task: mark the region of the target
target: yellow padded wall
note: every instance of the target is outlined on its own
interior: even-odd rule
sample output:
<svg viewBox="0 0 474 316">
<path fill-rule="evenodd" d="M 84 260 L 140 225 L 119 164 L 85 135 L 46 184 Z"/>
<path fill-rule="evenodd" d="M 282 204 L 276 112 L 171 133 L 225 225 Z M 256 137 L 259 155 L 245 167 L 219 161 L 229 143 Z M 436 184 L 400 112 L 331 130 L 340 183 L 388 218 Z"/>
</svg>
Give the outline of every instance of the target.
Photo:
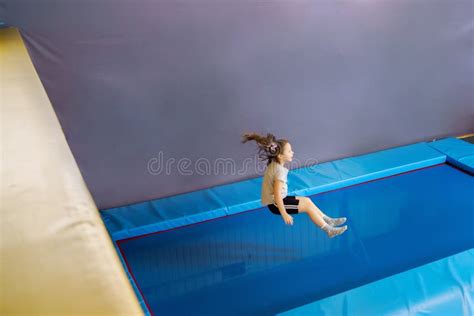
<svg viewBox="0 0 474 316">
<path fill-rule="evenodd" d="M 0 91 L 1 113 L 1 204 L 0 315 L 144 315 L 101 220 L 96 206 L 85 184 L 65 139 L 56 116 L 26 50 L 18 29 L 0 29 Z"/>
</svg>

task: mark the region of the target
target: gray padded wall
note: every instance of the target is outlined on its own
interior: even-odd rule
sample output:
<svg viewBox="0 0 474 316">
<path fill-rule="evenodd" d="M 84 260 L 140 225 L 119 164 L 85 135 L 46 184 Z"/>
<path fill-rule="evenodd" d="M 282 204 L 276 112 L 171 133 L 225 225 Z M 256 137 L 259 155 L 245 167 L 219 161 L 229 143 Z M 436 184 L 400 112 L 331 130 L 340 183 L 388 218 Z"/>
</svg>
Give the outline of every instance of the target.
<svg viewBox="0 0 474 316">
<path fill-rule="evenodd" d="M 255 146 L 239 144 L 242 131 L 272 132 L 291 141 L 299 161 L 293 167 L 350 156 L 439 137 L 474 132 L 473 0 L 361 1 L 117 1 L 46 1 L 0 0 L 1 19 L 20 29 L 33 61 L 57 114 L 72 151 L 100 209 L 191 191 L 260 175 L 263 169 L 252 167 L 240 172 L 222 171 L 200 176 L 192 167 L 202 157 L 215 166 L 218 158 L 232 158 L 240 171 L 245 159 L 254 156 Z M 160 157 L 162 151 L 164 160 L 189 158 L 191 175 L 179 173 L 175 164 L 168 174 L 151 175 L 148 169 L 150 159 Z"/>
</svg>

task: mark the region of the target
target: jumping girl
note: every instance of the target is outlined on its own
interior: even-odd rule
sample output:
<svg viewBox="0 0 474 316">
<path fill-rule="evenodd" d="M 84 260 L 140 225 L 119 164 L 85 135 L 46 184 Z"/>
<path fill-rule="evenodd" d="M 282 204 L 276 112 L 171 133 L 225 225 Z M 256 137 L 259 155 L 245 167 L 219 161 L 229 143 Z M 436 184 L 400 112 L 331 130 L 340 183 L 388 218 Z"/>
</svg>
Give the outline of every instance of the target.
<svg viewBox="0 0 474 316">
<path fill-rule="evenodd" d="M 244 133 L 242 143 L 254 140 L 258 144 L 260 158 L 267 161 L 267 167 L 264 174 L 261 193 L 261 203 L 266 206 L 273 214 L 282 216 L 285 223 L 289 225 L 293 225 L 293 217 L 288 214 L 307 213 L 310 217 L 314 224 L 321 228 L 331 238 L 341 234 L 347 229 L 347 226 L 335 227 L 346 222 L 346 217 L 336 218 L 332 218 L 323 213 L 308 197 L 296 196 L 287 196 L 287 179 L 288 169 L 283 165 L 292 161 L 293 153 L 290 143 L 284 139 L 276 139 L 275 136 L 269 133 L 265 137 L 256 133 Z"/>
</svg>

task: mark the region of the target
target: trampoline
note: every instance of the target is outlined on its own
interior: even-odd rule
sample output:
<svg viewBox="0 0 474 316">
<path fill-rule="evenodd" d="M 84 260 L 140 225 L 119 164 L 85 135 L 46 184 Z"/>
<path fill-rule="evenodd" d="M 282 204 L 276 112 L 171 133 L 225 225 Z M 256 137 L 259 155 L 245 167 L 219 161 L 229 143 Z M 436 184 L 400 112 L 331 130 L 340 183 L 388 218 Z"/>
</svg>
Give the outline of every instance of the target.
<svg viewBox="0 0 474 316">
<path fill-rule="evenodd" d="M 474 200 L 474 178 L 469 173 L 446 163 L 442 163 L 313 195 L 311 199 L 324 211 L 332 216 L 347 215 L 349 228 L 345 234 L 330 240 L 303 214 L 294 215 L 295 226 L 285 226 L 280 217 L 272 215 L 266 208 L 258 208 L 227 216 L 117 241 L 117 246 L 133 281 L 150 314 L 163 315 L 193 314 L 208 315 L 272 315 L 285 312 L 310 303 L 467 251 L 474 247 L 473 222 Z M 467 274 L 468 298 L 473 285 L 472 274 Z"/>
</svg>

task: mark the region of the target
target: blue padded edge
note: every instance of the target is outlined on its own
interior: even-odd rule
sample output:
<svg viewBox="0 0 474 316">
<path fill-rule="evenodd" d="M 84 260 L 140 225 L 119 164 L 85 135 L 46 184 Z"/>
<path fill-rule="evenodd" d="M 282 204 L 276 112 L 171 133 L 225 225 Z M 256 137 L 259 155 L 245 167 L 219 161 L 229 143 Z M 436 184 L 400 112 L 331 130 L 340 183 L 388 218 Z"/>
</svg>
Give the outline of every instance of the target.
<svg viewBox="0 0 474 316">
<path fill-rule="evenodd" d="M 447 138 L 433 142 L 427 144 L 447 156 L 447 161 L 461 169 L 466 171 L 474 176 L 474 145 L 468 142 L 455 138 Z"/>
<path fill-rule="evenodd" d="M 150 316 L 152 315 L 149 310 L 134 280 L 131 276 L 130 272 L 125 262 L 116 242 L 113 242 L 115 248 L 121 262 L 125 270 L 130 283 L 131 283 L 140 305 L 146 316 Z"/>
<path fill-rule="evenodd" d="M 450 315 L 474 315 L 474 271 L 472 267 L 474 260 L 474 248 L 416 268 L 365 285 L 306 305 L 301 306 L 279 314 L 283 316 L 296 315 L 363 315 L 367 316 L 374 315 L 437 315 L 441 316 Z"/>
<path fill-rule="evenodd" d="M 170 229 L 254 209 L 261 208 L 260 196 L 262 177 L 251 179 L 174 196 L 116 208 L 101 210 L 100 213 L 112 239 L 119 240 Z M 288 195 L 297 195 L 306 196 L 324 192 L 372 180 L 438 164 L 446 162 L 446 156 L 423 142 L 362 155 L 291 170 L 288 175 L 289 187 Z"/>
</svg>

